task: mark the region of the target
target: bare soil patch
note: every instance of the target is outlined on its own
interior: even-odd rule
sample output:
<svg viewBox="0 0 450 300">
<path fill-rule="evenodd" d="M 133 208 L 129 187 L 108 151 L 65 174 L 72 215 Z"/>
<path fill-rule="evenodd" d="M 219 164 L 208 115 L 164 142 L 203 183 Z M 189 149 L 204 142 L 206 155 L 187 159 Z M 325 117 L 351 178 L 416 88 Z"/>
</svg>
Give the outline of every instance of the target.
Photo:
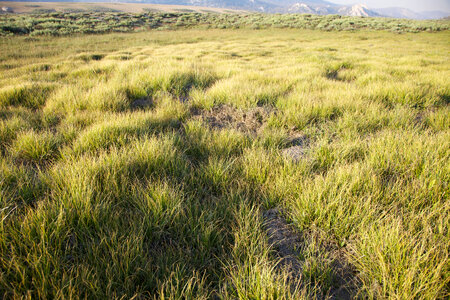
<svg viewBox="0 0 450 300">
<path fill-rule="evenodd" d="M 221 105 L 208 110 L 192 110 L 195 119 L 201 120 L 207 124 L 211 129 L 220 129 L 231 128 L 250 135 L 258 135 L 266 126 L 267 120 L 274 109 L 270 107 L 256 107 L 248 109 L 249 110 L 238 109 L 228 105 Z"/>
<path fill-rule="evenodd" d="M 134 100 L 131 104 L 131 109 L 133 110 L 144 109 L 152 107 L 154 105 L 153 100 L 152 98 L 148 97 L 145 97 Z"/>
<path fill-rule="evenodd" d="M 309 138 L 303 134 L 295 133 L 293 134 L 292 134 L 288 142 L 288 147 L 282 150 L 282 155 L 287 158 L 292 160 L 294 162 L 298 162 L 305 157 L 305 156 L 309 142 Z"/>
<path fill-rule="evenodd" d="M 269 244 L 275 249 L 275 253 L 279 260 L 277 267 L 281 269 L 286 269 L 291 273 L 291 277 L 293 284 L 302 278 L 302 273 L 304 262 L 301 258 L 302 256 L 302 251 L 305 247 L 305 237 L 306 233 L 300 233 L 291 225 L 287 221 L 280 210 L 276 208 L 264 211 L 262 215 Z M 326 295 L 323 295 L 319 298 L 328 299 L 354 299 L 356 295 L 356 288 L 357 282 L 354 269 L 348 262 L 344 254 L 344 250 L 340 249 L 331 243 L 327 245 L 323 245 L 322 251 L 329 253 L 332 260 L 331 267 L 333 275 L 333 285 Z"/>
<path fill-rule="evenodd" d="M 268 239 L 270 245 L 273 245 L 280 260 L 279 267 L 287 267 L 295 276 L 294 277 L 300 278 L 302 268 L 302 264 L 298 257 L 300 247 L 303 243 L 301 235 L 296 232 L 285 220 L 278 209 L 272 209 L 262 212 Z"/>
</svg>

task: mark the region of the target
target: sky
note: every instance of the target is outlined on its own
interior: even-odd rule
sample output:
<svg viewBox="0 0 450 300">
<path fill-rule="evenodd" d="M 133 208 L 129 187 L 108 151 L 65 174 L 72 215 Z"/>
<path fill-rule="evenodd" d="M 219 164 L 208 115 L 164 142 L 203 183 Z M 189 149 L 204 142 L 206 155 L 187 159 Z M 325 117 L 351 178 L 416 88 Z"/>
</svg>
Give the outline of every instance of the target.
<svg viewBox="0 0 450 300">
<path fill-rule="evenodd" d="M 421 11 L 440 10 L 450 12 L 450 0 L 329 0 L 329 2 L 337 3 L 342 4 L 353 4 L 358 3 L 365 4 L 369 7 L 375 8 L 390 7 L 403 7 L 408 8 L 415 11 Z"/>
</svg>

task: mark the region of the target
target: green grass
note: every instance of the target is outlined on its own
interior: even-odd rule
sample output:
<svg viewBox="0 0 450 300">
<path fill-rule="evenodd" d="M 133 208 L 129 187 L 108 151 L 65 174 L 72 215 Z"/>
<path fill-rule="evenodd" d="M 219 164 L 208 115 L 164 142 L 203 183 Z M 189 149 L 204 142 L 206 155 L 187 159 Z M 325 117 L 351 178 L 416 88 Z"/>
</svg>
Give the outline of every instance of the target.
<svg viewBox="0 0 450 300">
<path fill-rule="evenodd" d="M 351 271 L 352 295 L 372 299 L 445 299 L 449 294 L 449 223 L 450 137 L 449 96 L 450 92 L 449 31 L 398 34 L 384 31 L 325 31 L 300 29 L 228 30 L 198 29 L 58 37 L 13 36 L 0 39 L 0 294 L 5 298 L 51 298 L 288 299 L 326 298 L 339 288 L 343 265 Z M 302 267 L 293 274 L 280 261 L 278 249 L 269 243 L 263 212 L 277 207 L 301 240 L 295 251 Z M 285 149 L 298 144 L 302 149 L 299 161 L 285 155 Z M 241 17 L 214 15 L 218 20 Z M 295 18 L 275 15 L 269 18 Z"/>
<path fill-rule="evenodd" d="M 4 107 L 7 106 L 21 106 L 35 109 L 40 107 L 44 104 L 46 96 L 48 95 L 51 90 L 51 86 L 47 85 L 31 84 L 32 85 L 27 85 L 8 87 L 3 88 L 0 92 L 0 106 Z"/>
<path fill-rule="evenodd" d="M 46 9 L 36 9 L 29 14 L 8 14 L 0 15 L 0 36 L 27 35 L 33 36 L 48 35 L 64 35 L 118 32 L 128 32 L 154 30 L 176 30 L 190 28 L 238 29 L 256 29 L 280 28 L 313 29 L 327 31 L 384 30 L 400 33 L 409 32 L 433 32 L 449 30 L 449 20 L 408 20 L 400 19 L 352 17 L 336 15 L 282 14 L 237 13 L 233 12 L 220 14 L 212 12 L 198 13 L 183 9 L 179 9 L 174 13 L 154 12 L 150 11 L 145 13 L 130 13 L 118 12 L 111 8 L 97 7 L 88 12 L 57 12 Z M 85 59 L 97 59 L 102 57 L 92 56 L 84 56 Z"/>
<path fill-rule="evenodd" d="M 19 135 L 11 146 L 11 150 L 12 154 L 15 158 L 37 163 L 46 161 L 54 157 L 58 148 L 58 144 L 57 137 L 51 133 L 47 132 L 37 134 L 31 131 L 32 132 L 26 132 Z"/>
</svg>

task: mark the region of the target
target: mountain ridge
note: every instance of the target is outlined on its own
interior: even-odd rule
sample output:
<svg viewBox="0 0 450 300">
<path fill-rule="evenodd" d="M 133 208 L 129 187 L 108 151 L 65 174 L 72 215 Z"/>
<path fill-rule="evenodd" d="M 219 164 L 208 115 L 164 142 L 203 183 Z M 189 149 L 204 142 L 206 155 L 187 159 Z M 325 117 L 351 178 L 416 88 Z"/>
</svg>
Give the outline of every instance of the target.
<svg viewBox="0 0 450 300">
<path fill-rule="evenodd" d="M 378 8 L 372 10 L 382 15 L 388 17 L 396 18 L 419 19 L 438 19 L 450 16 L 450 13 L 437 10 L 433 11 L 427 11 L 417 12 L 406 8 L 400 7 L 388 7 L 384 8 Z"/>
<path fill-rule="evenodd" d="M 270 13 L 299 13 L 325 15 L 336 14 L 349 16 L 370 17 L 385 17 L 415 19 L 438 19 L 448 17 L 450 13 L 441 11 L 436 11 L 416 12 L 406 8 L 400 7 L 374 8 L 370 8 L 363 4 L 343 5 L 323 0 L 241 0 L 129 0 L 119 1 L 63 0 L 56 1 L 48 0 L 43 1 L 35 0 L 24 0 L 26 2 L 100 2 L 115 3 L 119 2 L 126 3 L 158 4 L 171 5 L 184 5 L 234 9 Z M 20 0 L 12 0 L 9 2 L 25 2 Z"/>
</svg>

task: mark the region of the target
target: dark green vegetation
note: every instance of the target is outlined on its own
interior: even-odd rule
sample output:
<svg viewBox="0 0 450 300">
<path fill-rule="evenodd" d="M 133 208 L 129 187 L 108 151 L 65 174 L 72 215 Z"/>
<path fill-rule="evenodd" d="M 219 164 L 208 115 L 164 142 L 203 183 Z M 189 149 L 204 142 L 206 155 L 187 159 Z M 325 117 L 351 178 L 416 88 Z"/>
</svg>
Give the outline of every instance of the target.
<svg viewBox="0 0 450 300">
<path fill-rule="evenodd" d="M 149 298 L 190 299 L 315 299 L 335 295 L 345 287 L 350 295 L 373 299 L 444 299 L 449 293 L 449 248 L 450 100 L 449 32 L 396 34 L 382 31 L 332 32 L 301 30 L 193 30 L 59 37 L 15 36 L 0 38 L 0 294 L 3 298 L 50 299 L 69 298 L 108 299 Z M 292 252 L 299 268 L 292 270 L 285 263 L 284 250 L 269 243 L 265 214 L 277 207 L 295 237 Z M 220 18 L 243 18 L 239 16 L 216 16 Z M 15 16 L 16 20 L 38 17 Z M 362 22 L 376 22 L 380 20 L 358 19 Z M 279 18 L 307 18 L 303 16 L 287 16 Z"/>
<path fill-rule="evenodd" d="M 348 31 L 365 29 L 372 30 L 386 30 L 397 32 L 441 31 L 449 29 L 449 21 L 419 21 L 379 18 L 346 17 L 337 15 L 322 16 L 314 15 L 289 14 L 285 15 L 275 14 L 242 14 L 192 13 L 148 13 L 138 14 L 114 12 L 84 13 L 62 13 L 58 12 L 48 13 L 43 10 L 40 14 L 22 15 L 5 14 L 0 16 L 0 35 L 28 34 L 33 35 L 65 35 L 87 33 L 129 32 L 155 29 L 164 30 L 196 27 L 226 29 L 249 28 L 253 29 L 278 28 L 314 29 L 340 31 Z"/>
</svg>

